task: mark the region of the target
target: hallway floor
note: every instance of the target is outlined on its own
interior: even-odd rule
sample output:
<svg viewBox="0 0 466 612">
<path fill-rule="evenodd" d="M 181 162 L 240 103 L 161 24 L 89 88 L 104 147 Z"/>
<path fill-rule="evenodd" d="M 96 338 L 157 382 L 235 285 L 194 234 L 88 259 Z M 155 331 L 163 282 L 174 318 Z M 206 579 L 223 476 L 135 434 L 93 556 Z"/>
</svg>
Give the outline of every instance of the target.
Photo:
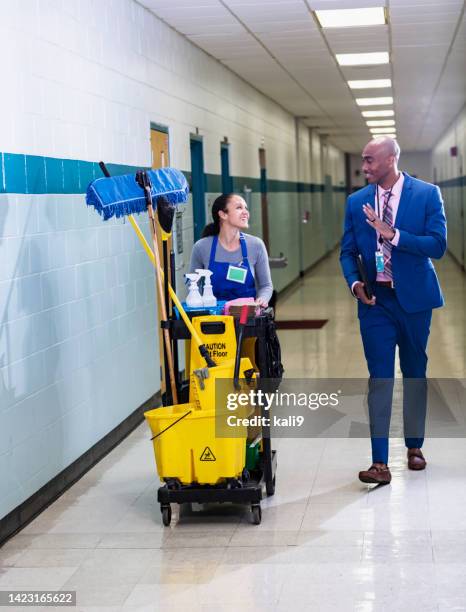
<svg viewBox="0 0 466 612">
<path fill-rule="evenodd" d="M 427 440 L 424 447 L 428 466 L 424 472 L 409 472 L 402 439 L 392 440 L 390 462 L 393 478 L 391 485 L 376 489 L 358 482 L 357 473 L 371 464 L 369 439 L 328 438 L 275 440 L 279 455 L 276 494 L 262 503 L 262 524 L 256 527 L 250 524 L 248 511 L 230 506 L 178 510 L 175 506 L 171 528 L 163 528 L 156 498 L 157 481 L 149 433 L 145 422 L 73 487 L 0 550 L 0 590 L 77 590 L 78 610 L 182 610 L 210 612 L 289 611 L 298 610 L 358 612 L 416 610 L 420 612 L 466 610 L 466 448 L 464 438 Z M 321 330 L 279 331 L 287 378 L 367 377 L 354 302 L 341 277 L 336 252 L 322 262 L 280 301 L 277 318 L 329 319 Z M 460 379 L 464 389 L 466 374 L 466 277 L 448 256 L 437 267 L 448 305 L 434 314 L 429 348 L 431 377 Z"/>
</svg>

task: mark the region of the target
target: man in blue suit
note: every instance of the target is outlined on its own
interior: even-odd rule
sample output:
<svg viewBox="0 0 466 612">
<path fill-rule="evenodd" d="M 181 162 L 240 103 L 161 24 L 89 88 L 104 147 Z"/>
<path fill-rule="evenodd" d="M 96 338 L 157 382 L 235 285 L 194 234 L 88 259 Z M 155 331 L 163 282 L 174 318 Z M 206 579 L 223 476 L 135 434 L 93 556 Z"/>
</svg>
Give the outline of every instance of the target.
<svg viewBox="0 0 466 612">
<path fill-rule="evenodd" d="M 388 137 L 380 137 L 369 142 L 363 150 L 363 171 L 369 184 L 348 197 L 340 258 L 343 273 L 352 292 L 358 300 L 358 314 L 363 345 L 370 375 L 368 401 L 373 463 L 369 469 L 359 473 L 360 480 L 366 483 L 387 484 L 392 480 L 388 464 L 388 440 L 392 401 L 396 345 L 399 347 L 400 366 L 403 376 L 403 397 L 404 431 L 408 457 L 408 468 L 415 470 L 425 469 L 426 463 L 421 448 L 424 440 L 427 388 L 426 376 L 427 358 L 426 349 L 429 335 L 432 310 L 445 304 L 431 258 L 440 259 L 446 251 L 446 222 L 441 194 L 438 187 L 398 171 L 400 149 L 396 141 Z M 357 259 L 360 253 L 374 294 L 369 300 L 358 272 Z"/>
</svg>

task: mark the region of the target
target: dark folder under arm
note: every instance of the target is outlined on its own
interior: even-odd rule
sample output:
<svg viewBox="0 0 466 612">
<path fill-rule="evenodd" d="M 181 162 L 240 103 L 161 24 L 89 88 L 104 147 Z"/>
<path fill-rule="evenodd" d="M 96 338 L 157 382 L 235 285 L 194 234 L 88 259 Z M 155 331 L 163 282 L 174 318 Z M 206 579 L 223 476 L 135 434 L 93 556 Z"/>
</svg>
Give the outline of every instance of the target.
<svg viewBox="0 0 466 612">
<path fill-rule="evenodd" d="M 357 258 L 357 263 L 359 275 L 361 280 L 364 284 L 364 288 L 366 295 L 368 299 L 372 299 L 373 293 L 372 287 L 368 279 L 366 269 L 363 262 L 361 254 L 359 254 Z"/>
</svg>

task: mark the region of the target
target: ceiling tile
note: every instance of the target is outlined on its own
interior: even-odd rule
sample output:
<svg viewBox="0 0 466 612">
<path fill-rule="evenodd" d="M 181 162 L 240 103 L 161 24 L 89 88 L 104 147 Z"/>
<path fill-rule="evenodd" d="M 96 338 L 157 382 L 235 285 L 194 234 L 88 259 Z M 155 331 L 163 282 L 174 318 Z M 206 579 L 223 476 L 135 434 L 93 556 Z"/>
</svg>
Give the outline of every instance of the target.
<svg viewBox="0 0 466 612">
<path fill-rule="evenodd" d="M 395 116 L 401 147 L 407 146 L 412 150 L 432 147 L 466 101 L 466 22 L 464 18 L 446 64 L 447 56 L 463 5 L 463 0 L 390 0 L 389 26 L 358 28 L 320 29 L 308 9 L 341 8 L 343 0 L 246 0 L 224 0 L 227 8 L 218 0 L 140 0 L 143 5 L 149 7 L 165 21 L 266 95 L 295 115 L 310 117 L 308 125 L 317 125 L 333 133 L 330 141 L 347 150 L 359 152 L 369 139 L 370 135 L 346 80 L 392 78 Z M 354 67 L 337 67 L 333 54 L 390 50 L 391 44 L 391 65 Z M 345 8 L 360 8 L 384 5 L 386 0 L 344 0 Z"/>
</svg>

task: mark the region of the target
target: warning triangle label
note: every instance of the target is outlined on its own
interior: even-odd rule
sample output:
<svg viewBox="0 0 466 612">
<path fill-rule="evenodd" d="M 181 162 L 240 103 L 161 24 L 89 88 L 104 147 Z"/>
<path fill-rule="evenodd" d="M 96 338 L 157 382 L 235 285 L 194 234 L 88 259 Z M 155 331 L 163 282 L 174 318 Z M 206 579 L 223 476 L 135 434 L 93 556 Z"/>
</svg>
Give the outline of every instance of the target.
<svg viewBox="0 0 466 612">
<path fill-rule="evenodd" d="M 202 453 L 200 459 L 200 461 L 216 461 L 216 459 L 213 453 L 209 447 L 207 446 Z"/>
</svg>

